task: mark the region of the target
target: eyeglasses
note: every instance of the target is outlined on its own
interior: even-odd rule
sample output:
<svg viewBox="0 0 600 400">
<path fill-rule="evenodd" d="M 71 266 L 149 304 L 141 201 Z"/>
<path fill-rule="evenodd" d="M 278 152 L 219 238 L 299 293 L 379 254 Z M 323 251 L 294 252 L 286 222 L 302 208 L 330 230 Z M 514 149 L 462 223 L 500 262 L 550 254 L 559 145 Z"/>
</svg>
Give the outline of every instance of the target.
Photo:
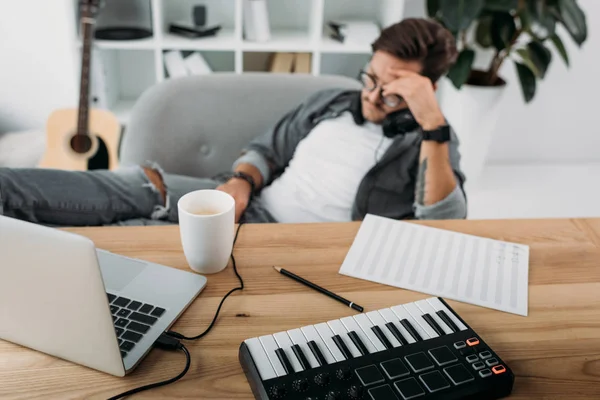
<svg viewBox="0 0 600 400">
<path fill-rule="evenodd" d="M 383 87 L 379 86 L 375 77 L 362 69 L 359 74 L 359 78 L 364 88 L 370 92 L 372 92 L 379 88 L 379 95 L 381 98 L 383 103 L 389 107 L 393 108 L 399 106 L 403 100 L 401 96 L 394 94 L 383 96 Z"/>
</svg>

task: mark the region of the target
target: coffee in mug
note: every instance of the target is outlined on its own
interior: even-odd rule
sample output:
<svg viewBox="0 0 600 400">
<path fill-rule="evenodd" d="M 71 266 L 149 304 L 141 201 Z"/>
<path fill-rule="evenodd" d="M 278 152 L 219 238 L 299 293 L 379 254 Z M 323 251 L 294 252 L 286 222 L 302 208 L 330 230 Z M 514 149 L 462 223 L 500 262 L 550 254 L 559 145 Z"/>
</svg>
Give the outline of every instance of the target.
<svg viewBox="0 0 600 400">
<path fill-rule="evenodd" d="M 178 210 L 180 235 L 184 253 L 187 261 L 191 269 L 202 274 L 210 274 L 222 271 L 228 264 L 233 246 L 235 219 L 235 201 L 232 196 L 222 191 L 209 189 L 210 190 L 200 190 L 188 193 L 178 200 Z"/>
</svg>

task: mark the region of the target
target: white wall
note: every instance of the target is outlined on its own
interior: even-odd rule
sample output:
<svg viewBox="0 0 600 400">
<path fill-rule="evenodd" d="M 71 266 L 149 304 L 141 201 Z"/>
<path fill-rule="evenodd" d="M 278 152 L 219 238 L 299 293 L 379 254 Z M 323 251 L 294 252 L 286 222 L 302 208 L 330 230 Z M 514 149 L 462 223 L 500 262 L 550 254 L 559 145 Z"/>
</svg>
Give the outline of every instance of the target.
<svg viewBox="0 0 600 400">
<path fill-rule="evenodd" d="M 63 107 L 77 108 L 78 83 L 76 54 L 74 47 L 73 8 L 74 0 L 0 0 L 0 133 L 10 131 L 30 129 L 44 129 L 45 121 L 53 110 Z"/>
</svg>

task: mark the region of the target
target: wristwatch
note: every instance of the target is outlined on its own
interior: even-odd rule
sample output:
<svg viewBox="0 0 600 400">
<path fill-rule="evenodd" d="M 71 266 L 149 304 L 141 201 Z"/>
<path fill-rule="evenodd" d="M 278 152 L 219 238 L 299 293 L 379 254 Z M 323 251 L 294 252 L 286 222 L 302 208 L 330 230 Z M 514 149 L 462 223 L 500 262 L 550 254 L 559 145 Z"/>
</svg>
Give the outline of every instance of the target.
<svg viewBox="0 0 600 400">
<path fill-rule="evenodd" d="M 235 172 L 231 175 L 231 179 L 236 178 L 242 179 L 246 181 L 250 184 L 251 188 L 251 197 L 254 193 L 256 187 L 255 182 L 251 175 L 247 174 L 243 172 Z"/>
<path fill-rule="evenodd" d="M 450 125 L 444 125 L 434 130 L 422 130 L 422 134 L 423 140 L 428 141 L 435 141 L 439 143 L 444 143 L 450 141 L 451 137 L 450 130 Z"/>
</svg>

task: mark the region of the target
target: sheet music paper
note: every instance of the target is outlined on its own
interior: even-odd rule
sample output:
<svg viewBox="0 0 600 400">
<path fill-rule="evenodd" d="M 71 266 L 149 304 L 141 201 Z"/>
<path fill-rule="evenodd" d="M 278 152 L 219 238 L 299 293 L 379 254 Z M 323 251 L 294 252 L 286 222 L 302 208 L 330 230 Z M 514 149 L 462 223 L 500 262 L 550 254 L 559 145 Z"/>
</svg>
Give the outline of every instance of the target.
<svg viewBox="0 0 600 400">
<path fill-rule="evenodd" d="M 339 271 L 341 274 L 441 297 L 526 316 L 528 312 L 528 288 L 529 246 L 489 239 L 390 219 L 368 214 L 362 223 L 358 233 Z"/>
</svg>

